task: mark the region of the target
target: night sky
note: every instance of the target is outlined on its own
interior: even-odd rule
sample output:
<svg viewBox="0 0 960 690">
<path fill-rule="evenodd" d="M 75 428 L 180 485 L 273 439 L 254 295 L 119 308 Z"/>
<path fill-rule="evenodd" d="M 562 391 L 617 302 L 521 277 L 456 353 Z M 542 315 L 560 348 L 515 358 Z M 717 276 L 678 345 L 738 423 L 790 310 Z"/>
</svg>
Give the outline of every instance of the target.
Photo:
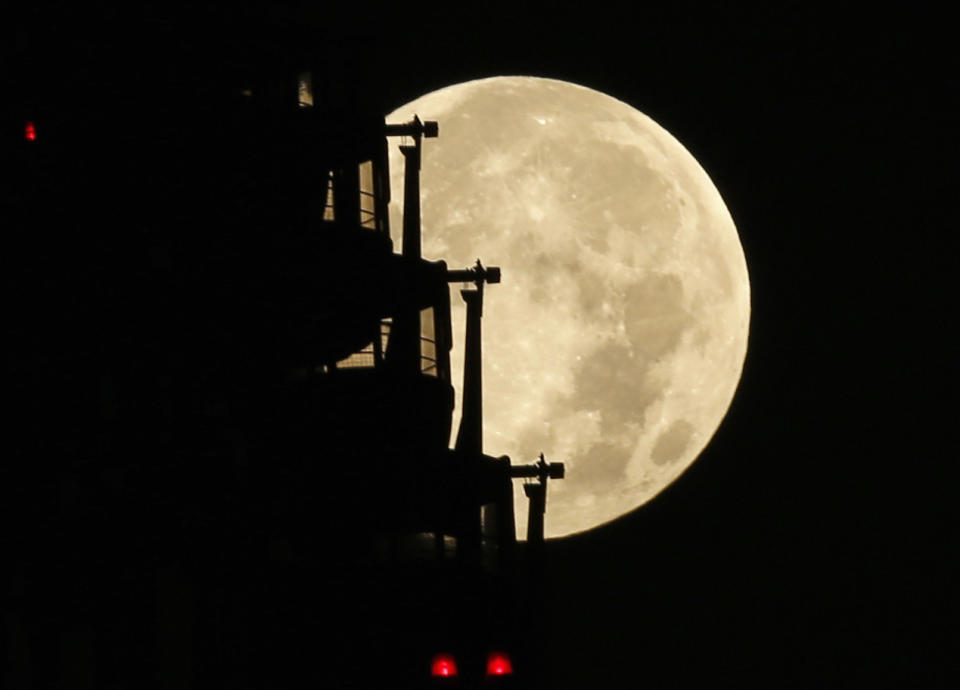
<svg viewBox="0 0 960 690">
<path fill-rule="evenodd" d="M 699 461 L 654 501 L 613 524 L 549 545 L 554 688 L 956 688 L 957 523 L 951 472 L 954 460 L 954 364 L 948 326 L 955 320 L 952 193 L 957 141 L 948 104 L 957 98 L 945 17 L 870 13 L 844 17 L 800 3 L 778 3 L 762 12 L 681 6 L 670 10 L 627 3 L 616 11 L 590 2 L 566 11 L 517 2 L 497 8 L 432 10 L 413 4 L 376 16 L 359 6 L 335 11 L 310 34 L 326 46 L 361 42 L 348 73 L 371 75 L 383 114 L 435 87 L 509 73 L 575 81 L 623 100 L 662 124 L 697 158 L 721 191 L 740 233 L 751 278 L 752 324 L 744 375 L 729 414 Z M 225 34 L 242 25 L 237 15 L 206 9 L 202 15 Z M 284 31 L 284 15 L 278 14 L 273 31 Z"/>
<path fill-rule="evenodd" d="M 750 272 L 754 313 L 743 379 L 727 418 L 703 455 L 677 482 L 651 503 L 606 527 L 552 544 L 554 688 L 952 687 L 957 676 L 951 641 L 955 636 L 957 542 L 950 476 L 953 363 L 948 359 L 950 244 L 946 210 L 954 136 L 947 133 L 948 103 L 957 86 L 947 67 L 947 44 L 936 16 L 844 16 L 791 2 L 757 13 L 724 9 L 632 7 L 616 10 L 589 3 L 561 13 L 527 5 L 471 15 L 457 11 L 409 17 L 410 71 L 396 82 L 393 106 L 445 84 L 500 74 L 525 74 L 569 80 L 608 93 L 649 114 L 679 139 L 712 176 L 737 223 Z"/>
</svg>

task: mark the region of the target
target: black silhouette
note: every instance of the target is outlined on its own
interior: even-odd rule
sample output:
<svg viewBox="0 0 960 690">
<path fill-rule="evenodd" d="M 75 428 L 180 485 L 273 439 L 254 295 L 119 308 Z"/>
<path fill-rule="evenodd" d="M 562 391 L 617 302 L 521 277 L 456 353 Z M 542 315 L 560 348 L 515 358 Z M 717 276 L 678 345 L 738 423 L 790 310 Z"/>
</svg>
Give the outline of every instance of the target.
<svg viewBox="0 0 960 690">
<path fill-rule="evenodd" d="M 304 59 L 229 66 L 220 54 L 208 61 L 151 68 L 141 82 L 112 62 L 101 83 L 74 85 L 97 92 L 18 101 L 25 134 L 13 147 L 23 174 L 8 194 L 14 256 L 30 258 L 14 272 L 21 311 L 14 315 L 16 422 L 10 511 L 15 523 L 6 679 L 12 688 L 425 687 L 440 653 L 446 682 L 538 683 L 539 587 L 525 584 L 544 570 L 516 552 L 512 477 L 546 477 L 543 466 L 517 467 L 483 453 L 480 334 L 484 285 L 500 282 L 499 269 L 481 265 L 457 270 L 420 257 L 419 167 L 437 122 L 384 125 L 382 113 L 321 80 L 325 67 Z M 450 283 L 468 283 L 462 423 L 449 449 L 454 395 L 449 356 L 457 329 L 450 319 Z M 401 251 L 394 251 L 386 208 L 390 197 L 387 145 L 401 137 L 406 161 Z M 542 541 L 543 492 L 531 502 L 531 538 Z M 562 477 L 562 465 L 551 464 L 548 476 Z"/>
</svg>

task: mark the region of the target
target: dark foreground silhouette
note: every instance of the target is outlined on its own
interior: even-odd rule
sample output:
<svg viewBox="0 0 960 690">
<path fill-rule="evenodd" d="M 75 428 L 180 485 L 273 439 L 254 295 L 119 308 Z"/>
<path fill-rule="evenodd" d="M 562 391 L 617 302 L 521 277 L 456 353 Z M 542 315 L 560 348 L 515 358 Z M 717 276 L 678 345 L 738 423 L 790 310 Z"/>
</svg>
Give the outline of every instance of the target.
<svg viewBox="0 0 960 690">
<path fill-rule="evenodd" d="M 418 120 L 390 128 L 357 73 L 281 44 L 265 30 L 257 56 L 232 51 L 203 34 L 161 32 L 144 33 L 154 56 L 78 41 L 91 55 L 72 63 L 64 53 L 56 73 L 29 72 L 20 79 L 6 114 L 6 167 L 16 173 L 3 193 L 12 302 L 10 388 L 16 407 L 3 485 L 8 563 L 4 680 L 10 688 L 236 688 L 468 686 L 479 683 L 535 687 L 541 675 L 542 514 L 547 479 L 563 477 L 560 464 L 517 465 L 482 453 L 481 346 L 483 290 L 501 277 L 493 267 L 449 267 L 420 257 L 418 169 L 438 126 Z M 388 228 L 387 143 L 401 146 L 407 163 L 403 228 Z M 469 321 L 457 339 L 467 351 L 464 382 L 451 382 L 449 356 L 457 327 L 450 322 L 451 283 L 463 283 Z M 529 480 L 532 550 L 520 550 L 514 533 L 513 478 Z M 451 430 L 456 385 L 461 388 L 464 422 Z"/>
</svg>

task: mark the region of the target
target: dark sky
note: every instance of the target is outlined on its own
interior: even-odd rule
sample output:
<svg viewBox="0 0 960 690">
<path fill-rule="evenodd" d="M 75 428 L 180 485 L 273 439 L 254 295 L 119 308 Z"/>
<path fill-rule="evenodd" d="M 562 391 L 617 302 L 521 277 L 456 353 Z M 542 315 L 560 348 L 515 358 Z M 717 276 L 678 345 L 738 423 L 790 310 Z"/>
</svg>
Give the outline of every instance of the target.
<svg viewBox="0 0 960 690">
<path fill-rule="evenodd" d="M 948 637 L 958 613 L 954 579 L 958 548 L 949 477 L 953 363 L 948 358 L 950 243 L 946 211 L 954 149 L 947 108 L 956 87 L 946 63 L 948 38 L 936 29 L 942 16 L 843 16 L 789 2 L 763 12 L 629 7 L 612 12 L 587 2 L 574 11 L 554 12 L 527 6 L 469 17 L 460 12 L 410 18 L 411 73 L 398 79 L 395 105 L 441 85 L 495 74 L 528 74 L 574 81 L 611 94 L 648 114 L 679 138 L 712 176 L 737 222 L 751 275 L 754 313 L 744 377 L 727 419 L 699 461 L 654 502 L 602 529 L 553 544 L 555 688 L 839 687 L 950 687 L 956 682 Z"/>
<path fill-rule="evenodd" d="M 497 8 L 432 10 L 413 3 L 379 14 L 361 6 L 306 12 L 313 21 L 290 32 L 294 39 L 335 47 L 356 43 L 356 53 L 342 73 L 368 75 L 383 113 L 437 87 L 474 78 L 513 73 L 565 79 L 608 93 L 647 113 L 677 137 L 712 176 L 738 225 L 750 273 L 753 304 L 751 334 L 744 375 L 729 415 L 701 459 L 654 502 L 602 529 L 551 544 L 555 688 L 766 688 L 955 687 L 957 674 L 949 636 L 958 618 L 956 514 L 950 477 L 955 451 L 953 415 L 955 370 L 948 327 L 955 318 L 952 296 L 954 225 L 947 214 L 957 150 L 948 104 L 957 99 L 946 17 L 903 14 L 845 16 L 799 3 L 777 3 L 760 13 L 686 5 L 663 9 L 625 2 L 617 11 L 589 2 L 564 11 L 517 2 Z M 220 40 L 244 32 L 244 15 L 203 6 L 192 29 L 170 28 L 167 37 L 214 28 Z M 268 31 L 285 34 L 288 15 L 278 11 Z M 32 33 L 20 33 L 20 54 Z"/>
</svg>

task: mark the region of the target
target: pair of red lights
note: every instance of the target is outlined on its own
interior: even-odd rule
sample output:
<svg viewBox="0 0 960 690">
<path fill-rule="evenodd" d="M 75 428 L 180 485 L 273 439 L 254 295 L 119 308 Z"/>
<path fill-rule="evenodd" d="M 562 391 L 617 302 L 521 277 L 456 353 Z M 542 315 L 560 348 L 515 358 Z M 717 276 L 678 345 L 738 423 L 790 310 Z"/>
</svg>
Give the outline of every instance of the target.
<svg viewBox="0 0 960 690">
<path fill-rule="evenodd" d="M 509 656 L 504 652 L 496 651 L 490 653 L 487 658 L 486 671 L 487 676 L 498 676 L 509 675 L 513 673 L 512 663 Z M 458 675 L 457 665 L 453 654 L 441 653 L 434 656 L 431 668 L 431 676 L 436 677 L 454 677 Z"/>
<path fill-rule="evenodd" d="M 33 121 L 26 121 L 24 129 L 24 136 L 27 141 L 35 141 L 37 137 L 36 127 Z"/>
</svg>

